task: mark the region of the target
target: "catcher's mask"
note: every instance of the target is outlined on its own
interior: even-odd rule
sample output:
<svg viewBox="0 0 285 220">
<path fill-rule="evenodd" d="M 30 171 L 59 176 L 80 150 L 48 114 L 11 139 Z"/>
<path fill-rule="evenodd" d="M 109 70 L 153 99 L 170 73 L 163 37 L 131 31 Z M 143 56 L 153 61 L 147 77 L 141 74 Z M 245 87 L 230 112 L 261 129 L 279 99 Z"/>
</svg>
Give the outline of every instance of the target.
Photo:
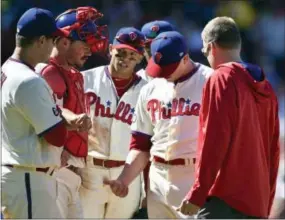
<svg viewBox="0 0 285 220">
<path fill-rule="evenodd" d="M 68 38 L 72 40 L 80 40 L 86 42 L 90 46 L 92 53 L 101 52 L 105 52 L 108 47 L 108 43 L 109 39 L 107 25 L 100 25 L 96 23 L 97 19 L 103 17 L 103 14 L 96 9 L 92 7 L 79 7 L 75 9 L 70 9 L 66 11 L 59 15 L 56 19 L 56 23 L 57 27 L 68 34 Z"/>
</svg>

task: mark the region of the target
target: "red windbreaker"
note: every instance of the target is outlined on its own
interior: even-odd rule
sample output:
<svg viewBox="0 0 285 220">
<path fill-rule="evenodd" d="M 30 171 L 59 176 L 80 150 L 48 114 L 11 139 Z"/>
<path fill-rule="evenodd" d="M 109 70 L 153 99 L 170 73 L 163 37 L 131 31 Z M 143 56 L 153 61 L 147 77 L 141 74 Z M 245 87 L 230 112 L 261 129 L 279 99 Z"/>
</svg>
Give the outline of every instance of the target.
<svg viewBox="0 0 285 220">
<path fill-rule="evenodd" d="M 265 80 L 258 82 L 254 80 L 246 69 L 240 63 L 228 63 L 219 66 L 207 82 L 204 89 L 202 107 L 200 114 L 200 122 L 198 148 L 198 157 L 195 183 L 186 198 L 192 203 L 201 207 L 208 196 L 215 196 L 221 199 L 233 208 L 247 215 L 265 218 L 269 216 L 275 192 L 280 150 L 279 147 L 279 128 L 278 107 L 277 98 L 269 82 Z"/>
</svg>

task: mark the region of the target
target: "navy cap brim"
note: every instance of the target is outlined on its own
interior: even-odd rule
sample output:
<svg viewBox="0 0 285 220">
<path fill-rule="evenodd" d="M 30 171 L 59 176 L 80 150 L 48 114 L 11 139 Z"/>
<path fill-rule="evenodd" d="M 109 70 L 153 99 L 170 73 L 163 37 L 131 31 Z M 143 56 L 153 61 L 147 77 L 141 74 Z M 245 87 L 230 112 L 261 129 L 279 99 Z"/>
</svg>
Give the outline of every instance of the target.
<svg viewBox="0 0 285 220">
<path fill-rule="evenodd" d="M 121 49 L 121 48 L 125 49 L 129 49 L 142 55 L 143 55 L 143 51 L 141 51 L 138 49 L 127 44 L 118 44 L 114 45 L 114 43 L 112 47 L 116 49 Z"/>
<path fill-rule="evenodd" d="M 152 57 L 148 62 L 148 64 L 146 68 L 146 71 L 149 76 L 155 78 L 167 78 L 176 70 L 180 63 L 180 62 L 181 61 L 177 62 L 163 66 L 161 66 L 155 63 Z"/>
</svg>

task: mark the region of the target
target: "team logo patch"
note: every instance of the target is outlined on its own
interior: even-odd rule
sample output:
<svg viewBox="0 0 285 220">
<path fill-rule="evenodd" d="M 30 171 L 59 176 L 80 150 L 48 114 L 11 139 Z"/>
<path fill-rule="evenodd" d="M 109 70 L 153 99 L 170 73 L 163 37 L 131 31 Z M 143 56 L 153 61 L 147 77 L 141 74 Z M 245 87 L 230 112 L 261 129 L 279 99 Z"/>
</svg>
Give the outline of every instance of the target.
<svg viewBox="0 0 285 220">
<path fill-rule="evenodd" d="M 133 41 L 137 38 L 137 34 L 133 32 L 132 31 L 129 35 L 131 40 Z"/>
<path fill-rule="evenodd" d="M 156 52 L 154 56 L 154 59 L 156 63 L 159 63 L 162 57 L 162 54 L 160 52 Z"/>
<path fill-rule="evenodd" d="M 154 32 L 158 32 L 159 30 L 159 26 L 155 25 L 151 27 L 151 31 Z"/>
</svg>

